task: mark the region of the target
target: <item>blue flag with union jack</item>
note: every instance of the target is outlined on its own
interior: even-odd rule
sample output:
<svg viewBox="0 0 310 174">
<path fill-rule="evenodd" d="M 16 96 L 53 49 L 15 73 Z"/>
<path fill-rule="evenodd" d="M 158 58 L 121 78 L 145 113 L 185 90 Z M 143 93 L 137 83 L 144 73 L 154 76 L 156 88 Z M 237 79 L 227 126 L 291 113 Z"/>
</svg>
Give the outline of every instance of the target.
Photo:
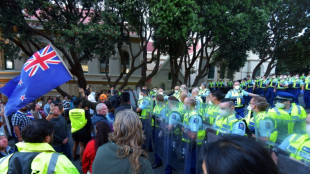
<svg viewBox="0 0 310 174">
<path fill-rule="evenodd" d="M 1 87 L 0 92 L 4 94 L 8 97 L 8 101 L 5 107 L 5 115 L 8 116 L 14 113 L 18 110 L 25 106 L 29 103 L 34 101 L 46 93 L 68 81 L 72 79 L 72 77 L 63 63 L 61 59 L 51 45 L 49 45 L 37 52 L 27 60 L 22 69 L 21 74 L 10 81 L 2 88 Z"/>
</svg>

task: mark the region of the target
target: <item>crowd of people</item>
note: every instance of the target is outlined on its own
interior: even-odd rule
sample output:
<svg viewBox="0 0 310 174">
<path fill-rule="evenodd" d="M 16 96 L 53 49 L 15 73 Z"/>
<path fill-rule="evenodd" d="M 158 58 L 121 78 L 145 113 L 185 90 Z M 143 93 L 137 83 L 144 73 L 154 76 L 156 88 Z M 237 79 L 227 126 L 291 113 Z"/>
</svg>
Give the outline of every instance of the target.
<svg viewBox="0 0 310 174">
<path fill-rule="evenodd" d="M 221 80 L 217 82 L 203 83 L 198 87 L 190 89 L 185 85 L 175 86 L 173 92 L 155 88 L 150 90 L 145 86 L 137 90 L 122 90 L 118 91 L 113 88 L 108 91 L 94 92 L 89 84 L 85 89 L 79 88 L 79 96 L 69 96 L 48 98 L 45 105 L 43 100 L 39 99 L 25 106 L 6 118 L 3 115 L 5 103 L 1 103 L 0 108 L 1 121 L 0 138 L 0 173 L 8 173 L 12 171 L 16 173 L 80 173 L 71 162 L 79 159 L 83 173 L 153 173 L 154 168 L 165 165 L 165 174 L 173 173 L 174 170 L 186 173 L 248 173 L 278 173 L 277 162 L 274 152 L 268 149 L 276 149 L 286 155 L 308 165 L 310 164 L 310 118 L 303 106 L 299 105 L 298 98 L 302 92 L 306 107 L 309 108 L 310 96 L 310 72 L 307 77 L 301 76 L 270 75 L 270 77 L 256 77 L 255 81 L 250 78 L 225 83 Z M 155 162 L 151 164 L 147 156 L 153 151 Z M 8 137 L 15 140 L 14 148 L 8 145 Z M 69 140 L 72 136 L 73 142 L 73 149 Z M 264 147 L 256 142 L 264 142 Z M 229 150 L 231 156 L 227 156 Z M 222 166 L 225 164 L 225 172 Z"/>
</svg>

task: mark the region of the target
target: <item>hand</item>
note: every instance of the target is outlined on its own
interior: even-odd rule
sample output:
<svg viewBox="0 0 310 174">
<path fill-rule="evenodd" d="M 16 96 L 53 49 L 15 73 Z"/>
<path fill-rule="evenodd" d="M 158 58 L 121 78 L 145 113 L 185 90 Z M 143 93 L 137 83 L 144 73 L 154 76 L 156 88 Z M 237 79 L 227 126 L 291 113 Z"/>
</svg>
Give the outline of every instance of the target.
<svg viewBox="0 0 310 174">
<path fill-rule="evenodd" d="M 79 93 L 84 93 L 84 89 L 83 88 L 79 88 Z"/>
<path fill-rule="evenodd" d="M 299 92 L 302 94 L 304 94 L 304 91 L 302 90 Z"/>
<path fill-rule="evenodd" d="M 68 142 L 69 138 L 67 136 L 67 138 L 63 140 L 63 144 L 66 144 Z"/>
<path fill-rule="evenodd" d="M 22 137 L 18 137 L 18 141 L 21 142 L 23 141 Z"/>
<path fill-rule="evenodd" d="M 274 89 L 274 93 L 276 93 L 276 89 Z"/>
<path fill-rule="evenodd" d="M 50 112 L 53 112 L 54 106 L 54 104 L 52 102 L 50 105 Z"/>
</svg>

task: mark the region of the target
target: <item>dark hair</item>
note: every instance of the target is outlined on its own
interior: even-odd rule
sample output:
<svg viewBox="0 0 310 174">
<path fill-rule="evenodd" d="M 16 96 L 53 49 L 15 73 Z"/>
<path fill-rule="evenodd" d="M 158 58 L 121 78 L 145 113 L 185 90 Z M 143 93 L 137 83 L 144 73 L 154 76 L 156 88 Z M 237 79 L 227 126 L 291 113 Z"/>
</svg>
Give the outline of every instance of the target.
<svg viewBox="0 0 310 174">
<path fill-rule="evenodd" d="M 225 103 L 228 102 L 229 103 L 229 107 L 233 107 L 234 105 L 234 101 L 233 100 L 228 98 L 223 98 L 225 99 L 221 100 L 221 103 Z"/>
<path fill-rule="evenodd" d="M 110 131 L 109 125 L 105 122 L 103 122 L 101 121 L 96 124 L 96 129 L 97 131 L 95 141 L 95 146 L 96 152 L 98 148 L 102 145 L 108 142 L 109 141 L 108 139 L 108 135 Z"/>
<path fill-rule="evenodd" d="M 226 136 L 221 139 L 205 147 L 204 159 L 206 164 L 207 172 L 209 174 L 263 174 L 277 174 L 278 172 L 276 165 L 265 148 L 253 139 L 242 136 Z"/>
<path fill-rule="evenodd" d="M 34 143 L 43 143 L 46 137 L 46 136 L 50 136 L 52 135 L 54 130 L 53 125 L 51 122 L 43 119 L 37 119 L 35 120 L 34 120 L 30 123 L 22 130 L 21 135 L 23 139 L 25 142 Z"/>
<path fill-rule="evenodd" d="M 219 101 L 223 100 L 224 99 L 223 92 L 215 90 L 211 92 L 212 96 L 214 97 Z"/>
<path fill-rule="evenodd" d="M 63 105 L 61 103 L 55 102 L 54 106 L 57 106 L 61 112 L 63 109 Z"/>
<path fill-rule="evenodd" d="M 74 101 L 72 101 L 75 108 L 79 107 L 79 106 L 81 102 L 80 98 L 78 97 L 77 97 L 72 100 Z"/>
<path fill-rule="evenodd" d="M 174 96 L 170 96 L 169 95 L 168 100 L 173 101 L 179 102 L 179 100 Z"/>
<path fill-rule="evenodd" d="M 130 101 L 130 96 L 129 92 L 124 92 L 120 95 L 121 101 L 122 104 L 127 103 Z"/>
<path fill-rule="evenodd" d="M 32 103 L 31 102 L 29 106 L 31 110 L 35 110 L 36 105 L 37 104 L 33 102 Z"/>
<path fill-rule="evenodd" d="M 148 90 L 146 89 L 141 89 L 141 92 L 147 95 L 148 95 Z"/>
<path fill-rule="evenodd" d="M 269 104 L 266 99 L 265 97 L 257 96 L 252 98 L 254 102 L 254 104 L 258 107 L 256 108 L 260 111 L 266 111 L 269 106 Z"/>
<path fill-rule="evenodd" d="M 164 98 L 163 95 L 157 94 L 156 96 L 156 100 L 161 101 L 159 102 L 164 102 Z"/>
</svg>

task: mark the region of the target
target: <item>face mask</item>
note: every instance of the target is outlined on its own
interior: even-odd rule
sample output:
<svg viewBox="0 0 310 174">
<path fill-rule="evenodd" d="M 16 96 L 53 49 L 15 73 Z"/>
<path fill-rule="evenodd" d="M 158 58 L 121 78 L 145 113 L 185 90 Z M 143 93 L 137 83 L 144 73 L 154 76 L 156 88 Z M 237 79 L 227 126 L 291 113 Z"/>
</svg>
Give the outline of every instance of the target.
<svg viewBox="0 0 310 174">
<path fill-rule="evenodd" d="M 225 117 L 229 116 L 229 111 L 228 111 L 225 109 L 219 109 L 219 113 L 220 115 Z"/>
<path fill-rule="evenodd" d="M 212 101 L 209 100 L 208 103 L 209 105 L 213 105 Z"/>
<path fill-rule="evenodd" d="M 252 111 L 253 108 L 249 105 L 247 108 L 247 110 Z"/>
<path fill-rule="evenodd" d="M 178 93 L 178 90 L 175 90 L 175 93 Z"/>
<path fill-rule="evenodd" d="M 310 125 L 306 125 L 306 131 L 309 136 L 310 136 Z"/>
<path fill-rule="evenodd" d="M 275 107 L 281 109 L 285 107 L 285 105 L 283 103 L 277 102 L 275 106 L 277 106 Z"/>
<path fill-rule="evenodd" d="M 161 95 L 163 95 L 163 92 L 157 92 Z"/>
<path fill-rule="evenodd" d="M 158 90 L 154 90 L 155 94 L 157 91 Z"/>
<path fill-rule="evenodd" d="M 142 100 L 143 99 L 143 95 L 139 94 L 139 100 Z"/>
<path fill-rule="evenodd" d="M 235 86 L 234 89 L 239 90 L 240 88 L 240 86 Z"/>
<path fill-rule="evenodd" d="M 200 90 L 202 90 L 202 87 L 199 87 Z"/>
</svg>

